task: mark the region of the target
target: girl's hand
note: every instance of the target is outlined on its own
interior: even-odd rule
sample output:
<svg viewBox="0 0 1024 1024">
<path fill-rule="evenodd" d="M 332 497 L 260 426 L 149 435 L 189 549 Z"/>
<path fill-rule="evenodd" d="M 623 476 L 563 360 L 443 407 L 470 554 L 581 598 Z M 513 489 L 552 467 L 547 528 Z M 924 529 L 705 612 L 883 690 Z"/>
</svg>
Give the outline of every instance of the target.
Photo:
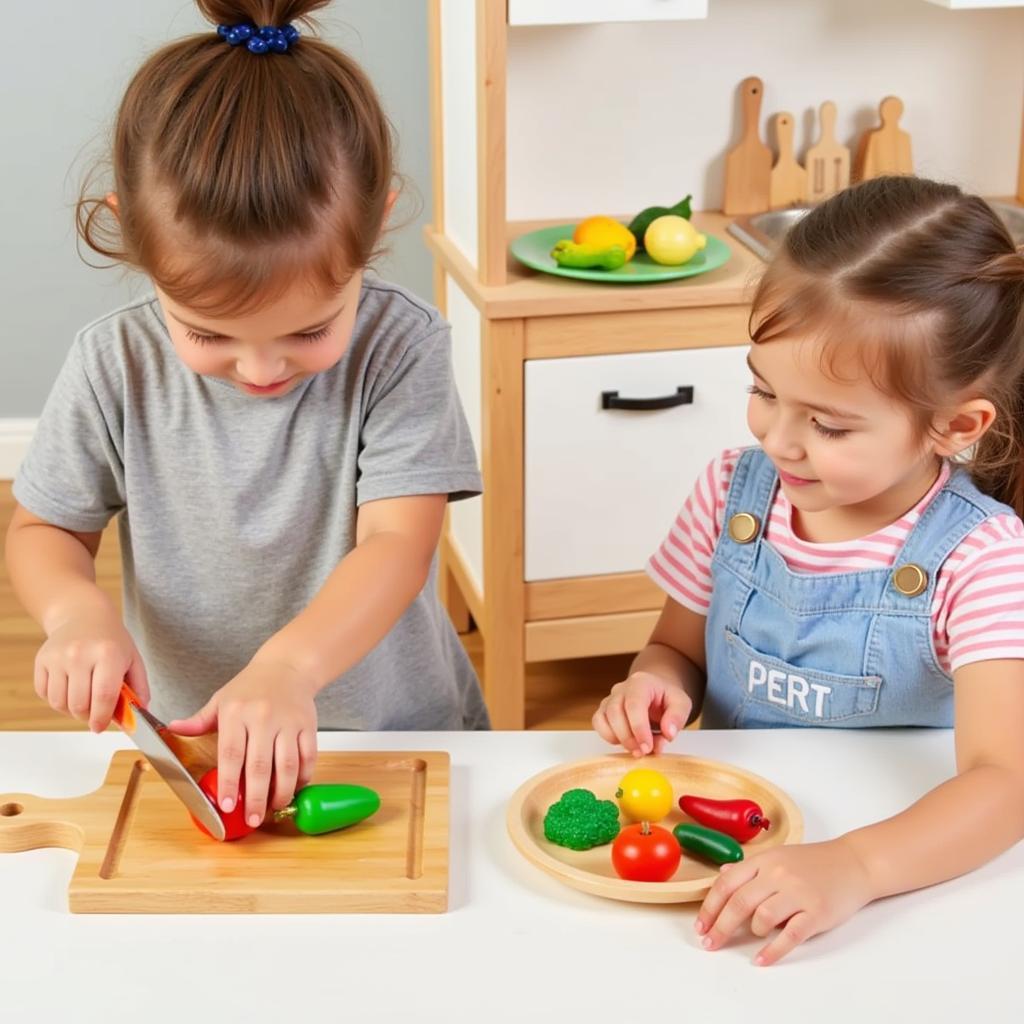
<svg viewBox="0 0 1024 1024">
<path fill-rule="evenodd" d="M 94 733 L 102 732 L 109 725 L 123 683 L 127 680 L 144 707 L 149 704 L 150 695 L 147 674 L 141 657 L 129 633 L 117 615 L 99 611 L 76 616 L 52 630 L 36 656 L 34 670 L 34 689 L 38 696 L 58 712 L 69 714 L 80 721 L 87 722 Z"/>
<path fill-rule="evenodd" d="M 626 680 L 616 684 L 602 702 L 592 718 L 593 728 L 610 744 L 620 744 L 637 757 L 653 752 L 658 753 L 685 727 L 692 709 L 692 700 L 682 688 L 651 672 L 635 672 Z M 661 736 L 653 736 L 652 723 L 659 725 Z"/>
<path fill-rule="evenodd" d="M 310 783 L 316 758 L 317 715 L 313 699 L 315 690 L 293 665 L 256 656 L 245 669 L 214 694 L 210 701 L 191 718 L 169 722 L 167 727 L 182 736 L 195 736 L 218 730 L 218 804 L 226 814 L 234 809 L 239 793 L 239 782 L 244 768 L 245 818 L 252 827 L 259 827 L 267 813 L 268 795 L 272 809 L 282 809 L 289 804 L 296 790 Z"/>
<path fill-rule="evenodd" d="M 726 943 L 740 925 L 749 919 L 752 934 L 763 938 L 781 926 L 781 932 L 759 951 L 754 961 L 759 967 L 775 963 L 807 938 L 843 923 L 875 897 L 868 873 L 861 860 L 841 838 L 827 842 L 774 848 L 736 864 L 725 864 L 702 905 L 694 926 L 705 949 L 716 950 Z"/>
</svg>

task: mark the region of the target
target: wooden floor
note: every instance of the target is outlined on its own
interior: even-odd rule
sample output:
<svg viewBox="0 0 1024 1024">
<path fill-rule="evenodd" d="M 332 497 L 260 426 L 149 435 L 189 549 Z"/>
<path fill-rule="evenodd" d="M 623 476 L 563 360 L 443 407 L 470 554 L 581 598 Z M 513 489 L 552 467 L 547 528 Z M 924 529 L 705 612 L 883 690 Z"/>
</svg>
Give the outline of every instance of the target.
<svg viewBox="0 0 1024 1024">
<path fill-rule="evenodd" d="M 631 659 L 629 655 L 534 664 L 529 666 L 527 674 L 527 729 L 588 729 L 593 710 L 612 684 L 625 676 Z M 32 687 L 32 664 L 43 636 L 35 623 L 24 614 L 13 593 L 0 558 L 0 730 L 77 730 L 85 727 L 71 718 L 53 712 L 35 696 Z M 98 583 L 120 603 L 120 558 L 116 530 L 112 525 L 105 533 L 97 561 Z M 14 505 L 9 482 L 0 481 L 0 551 Z M 478 633 L 471 632 L 462 639 L 482 678 L 482 641 Z"/>
</svg>

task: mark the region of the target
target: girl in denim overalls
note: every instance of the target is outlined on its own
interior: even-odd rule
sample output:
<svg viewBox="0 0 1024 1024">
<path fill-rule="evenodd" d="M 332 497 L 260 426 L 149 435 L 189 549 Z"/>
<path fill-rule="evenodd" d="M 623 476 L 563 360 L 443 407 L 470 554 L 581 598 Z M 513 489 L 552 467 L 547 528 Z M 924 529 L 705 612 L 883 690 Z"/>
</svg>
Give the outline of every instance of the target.
<svg viewBox="0 0 1024 1024">
<path fill-rule="evenodd" d="M 761 937 L 781 928 L 755 960 L 771 964 L 812 934 L 834 927 L 873 899 L 943 881 L 979 865 L 1024 837 L 1024 526 L 1019 517 L 1024 507 L 1024 258 L 989 206 L 955 187 L 909 177 L 876 179 L 847 190 L 813 210 L 792 230 L 755 294 L 751 318 L 749 426 L 760 447 L 726 452 L 707 468 L 648 569 L 668 597 L 649 643 L 593 716 L 597 732 L 638 756 L 657 751 L 698 713 L 704 728 L 955 726 L 959 773 L 900 815 L 826 842 L 772 849 L 721 872 L 695 924 L 706 949 L 719 948 L 746 918 Z"/>
</svg>

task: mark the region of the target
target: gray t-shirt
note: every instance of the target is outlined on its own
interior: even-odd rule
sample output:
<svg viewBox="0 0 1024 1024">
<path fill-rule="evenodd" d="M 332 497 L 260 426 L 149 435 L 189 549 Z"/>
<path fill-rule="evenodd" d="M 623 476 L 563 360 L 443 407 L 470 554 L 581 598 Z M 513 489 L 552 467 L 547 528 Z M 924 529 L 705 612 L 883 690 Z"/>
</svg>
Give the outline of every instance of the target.
<svg viewBox="0 0 1024 1024">
<path fill-rule="evenodd" d="M 255 399 L 226 381 L 196 375 L 175 354 L 155 296 L 133 303 L 88 326 L 78 335 L 43 411 L 34 439 L 13 486 L 17 501 L 38 517 L 72 531 L 98 531 L 117 515 L 123 560 L 125 621 L 145 659 L 152 691 L 152 709 L 163 720 L 190 715 L 244 667 L 262 643 L 304 609 L 355 542 L 356 509 L 365 502 L 406 495 L 447 493 L 453 500 L 481 492 L 480 473 L 451 370 L 449 328 L 436 311 L 395 285 L 366 280 L 350 345 L 340 362 L 279 399 Z M 317 699 L 320 729 L 487 729 L 488 720 L 475 673 L 436 594 L 436 556 L 427 583 L 386 637 L 362 660 L 320 692 Z"/>
</svg>

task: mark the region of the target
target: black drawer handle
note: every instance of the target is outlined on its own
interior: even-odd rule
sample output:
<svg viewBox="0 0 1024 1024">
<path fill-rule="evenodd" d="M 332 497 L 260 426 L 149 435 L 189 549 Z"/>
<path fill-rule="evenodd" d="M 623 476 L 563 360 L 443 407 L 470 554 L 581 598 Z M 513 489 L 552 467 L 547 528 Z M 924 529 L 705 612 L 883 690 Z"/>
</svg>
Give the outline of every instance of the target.
<svg viewBox="0 0 1024 1024">
<path fill-rule="evenodd" d="M 694 386 L 677 387 L 676 394 L 657 398 L 635 399 L 620 398 L 618 391 L 602 391 L 602 409 L 615 409 L 631 411 L 644 410 L 657 410 L 673 408 L 694 403 Z"/>
</svg>

